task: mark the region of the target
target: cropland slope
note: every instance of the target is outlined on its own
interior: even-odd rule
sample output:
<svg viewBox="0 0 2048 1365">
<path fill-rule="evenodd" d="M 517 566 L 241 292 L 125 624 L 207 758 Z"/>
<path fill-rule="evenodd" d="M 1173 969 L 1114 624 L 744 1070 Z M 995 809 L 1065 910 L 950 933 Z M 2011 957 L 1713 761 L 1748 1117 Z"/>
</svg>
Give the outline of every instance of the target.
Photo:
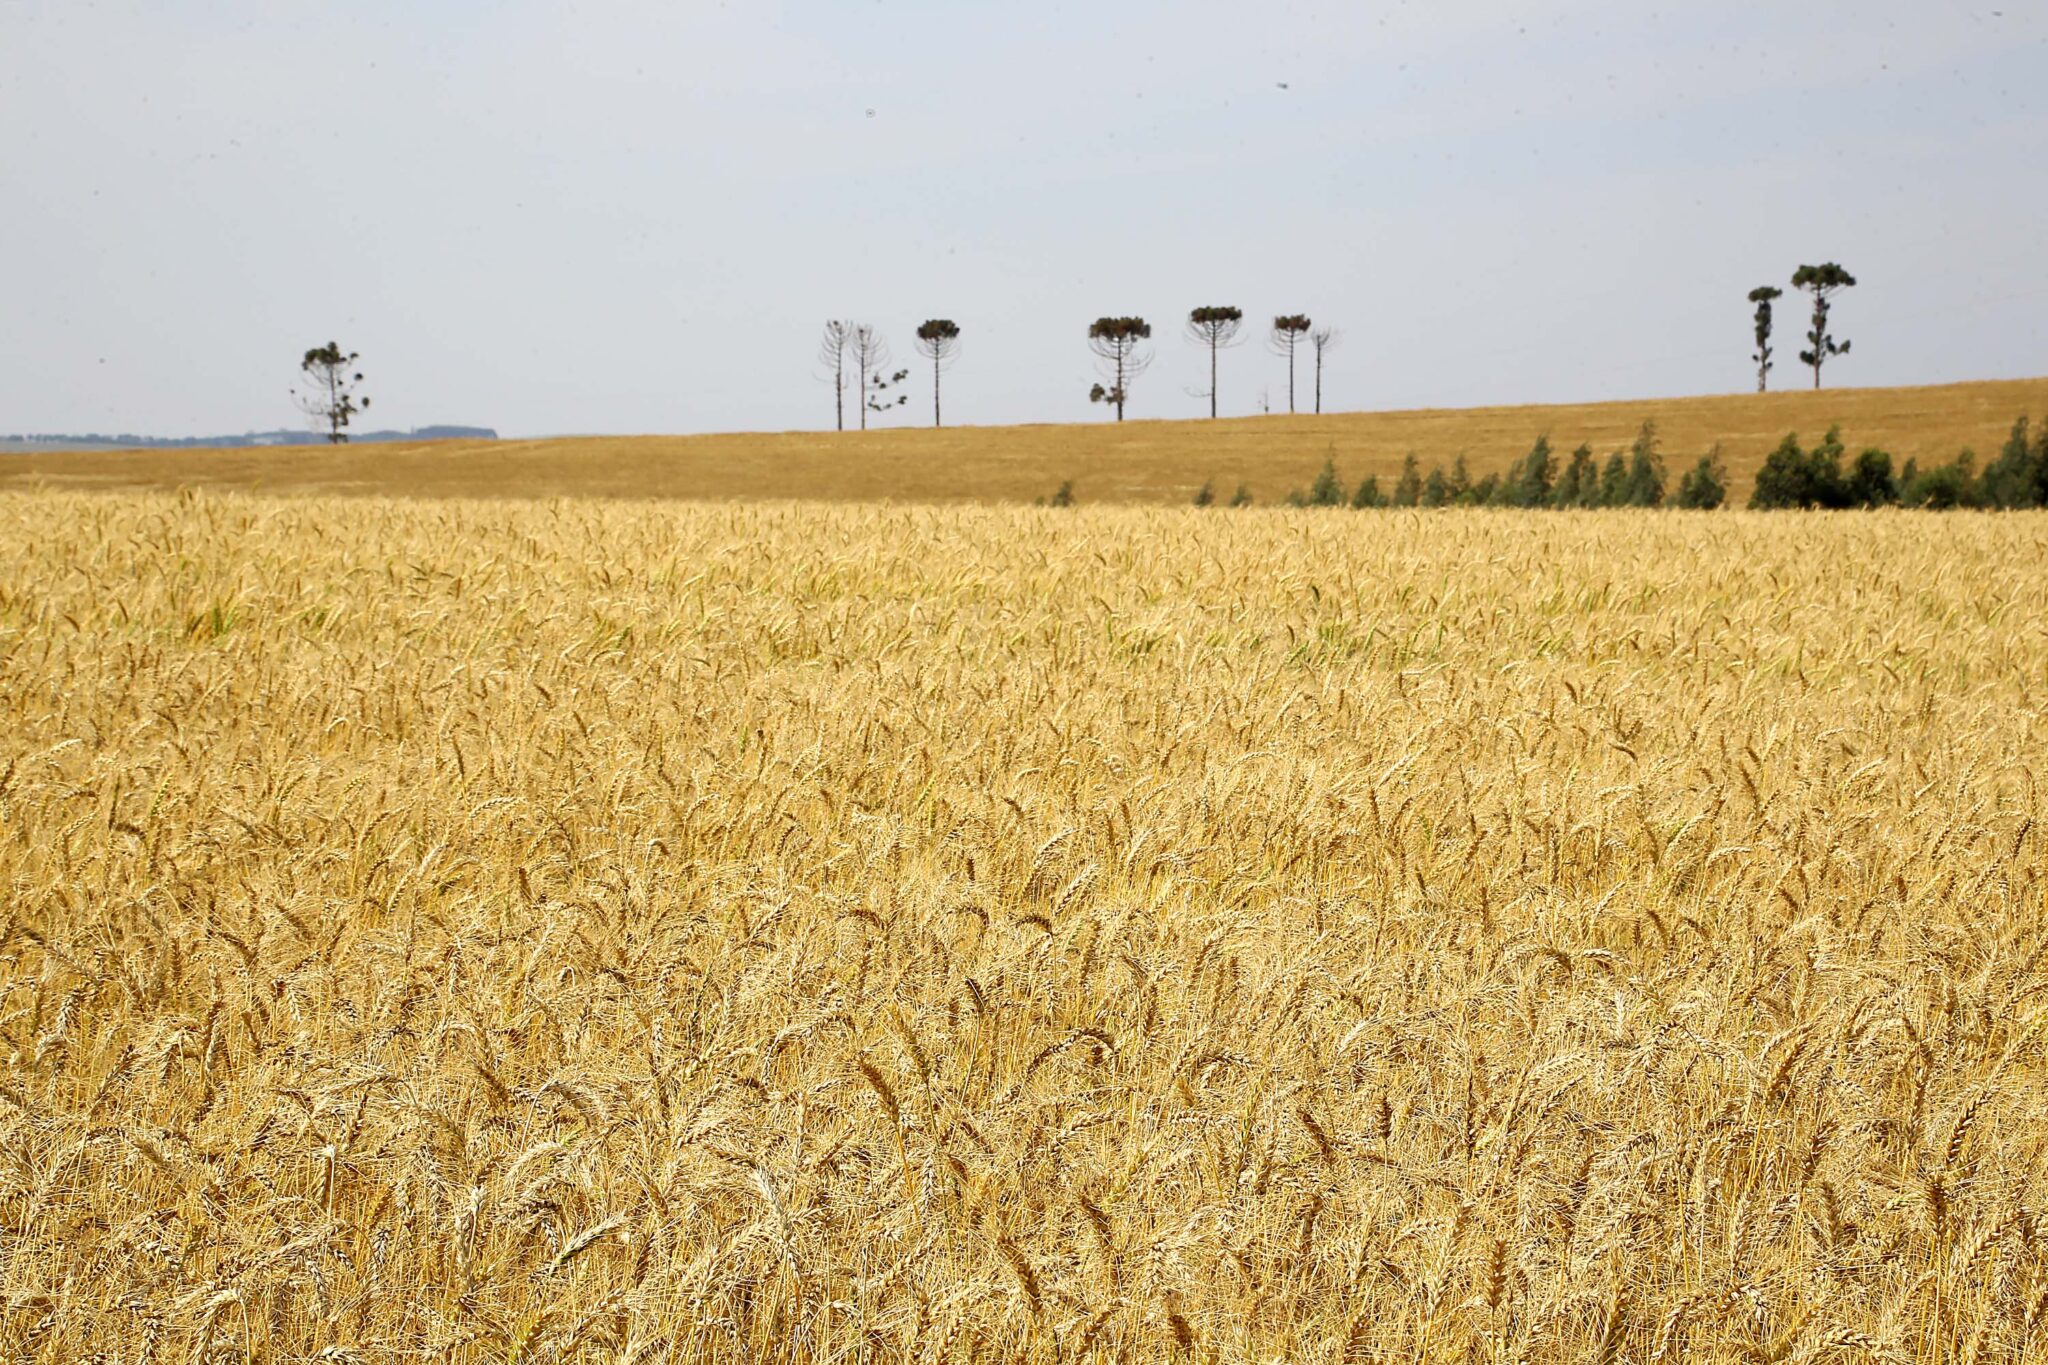
<svg viewBox="0 0 2048 1365">
<path fill-rule="evenodd" d="M 1905 459 L 1946 461 L 1967 445 L 1988 459 L 2019 414 L 2048 417 L 2048 378 L 1908 388 L 1842 389 L 1605 403 L 1102 424 L 671 436 L 596 437 L 484 442 L 431 442 L 265 450 L 33 453 L 0 457 L 0 485 L 104 488 L 234 487 L 282 492 L 427 496 L 874 500 L 909 502 L 1029 502 L 1071 479 L 1082 502 L 1184 504 L 1206 479 L 1224 499 L 1242 482 L 1263 503 L 1308 484 L 1328 454 L 1348 482 L 1375 473 L 1389 481 L 1412 450 L 1426 467 L 1465 454 L 1474 477 L 1503 468 L 1546 432 L 1562 455 L 1584 440 L 1602 455 L 1626 444 L 1645 419 L 1658 422 L 1671 481 L 1718 442 L 1730 472 L 1732 498 L 1744 500 L 1762 458 L 1790 430 L 1812 441 L 1839 422 L 1852 451 L 1876 444 Z"/>
</svg>

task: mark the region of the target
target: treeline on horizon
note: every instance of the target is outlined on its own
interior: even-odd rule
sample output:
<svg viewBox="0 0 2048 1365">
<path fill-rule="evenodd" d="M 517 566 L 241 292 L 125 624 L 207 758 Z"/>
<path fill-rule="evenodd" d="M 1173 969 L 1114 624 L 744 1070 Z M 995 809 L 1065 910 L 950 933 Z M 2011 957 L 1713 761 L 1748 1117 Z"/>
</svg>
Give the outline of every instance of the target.
<svg viewBox="0 0 2048 1365">
<path fill-rule="evenodd" d="M 280 428 L 267 431 L 252 431 L 238 434 L 189 437 L 154 437 L 131 433 L 28 433 L 0 434 L 0 446 L 62 444 L 105 446 L 127 449 L 226 449 L 319 444 L 333 439 L 328 431 Z M 351 434 L 357 443 L 387 443 L 449 439 L 498 440 L 498 432 L 492 427 L 439 424 L 400 430 L 393 429 Z"/>
<path fill-rule="evenodd" d="M 1375 473 L 1349 488 L 1338 474 L 1333 450 L 1309 487 L 1288 493 L 1285 504 L 1298 507 L 1403 508 L 1480 507 L 1565 510 L 1626 507 L 1713 510 L 1726 504 L 1728 479 L 1718 445 L 1683 474 L 1671 491 L 1654 421 L 1645 421 L 1630 446 L 1600 460 L 1585 442 L 1560 460 L 1547 433 L 1507 470 L 1472 479 L 1463 453 L 1447 469 L 1439 462 L 1425 474 L 1412 452 L 1389 489 Z M 1951 461 L 1922 468 L 1914 458 L 1897 467 L 1890 452 L 1869 446 L 1850 463 L 1838 425 L 1809 451 L 1792 432 L 1772 451 L 1757 474 L 1748 507 L 1755 510 L 1872 508 L 1898 505 L 1932 510 L 2048 508 L 2048 422 L 2035 432 L 2024 415 L 2016 420 L 1998 456 L 1979 471 L 1975 452 L 1967 448 Z M 1213 482 L 1205 482 L 1193 499 L 1195 507 L 1213 506 L 1219 500 Z M 1255 502 L 1250 488 L 1241 482 L 1226 505 L 1240 508 Z M 1070 506 L 1075 499 L 1069 482 L 1051 502 Z"/>
</svg>

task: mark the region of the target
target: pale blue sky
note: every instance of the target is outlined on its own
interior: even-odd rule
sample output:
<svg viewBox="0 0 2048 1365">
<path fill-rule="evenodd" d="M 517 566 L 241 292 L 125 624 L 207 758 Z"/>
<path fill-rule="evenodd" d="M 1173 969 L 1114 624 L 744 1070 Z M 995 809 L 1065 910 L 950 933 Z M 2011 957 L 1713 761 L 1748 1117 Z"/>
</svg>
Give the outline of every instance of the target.
<svg viewBox="0 0 2048 1365">
<path fill-rule="evenodd" d="M 1131 416 L 1196 416 L 1204 367 L 1177 322 L 1195 304 L 1235 303 L 1257 318 L 1304 310 L 1344 332 L 1327 377 L 1327 406 L 1348 409 L 1685 394 L 1750 388 L 1748 290 L 1810 260 L 1840 259 L 1863 279 L 1836 314 L 1855 351 L 1827 371 L 1834 384 L 1898 384 L 2048 372 L 2048 6 L 1863 0 L 1859 3 L 1429 0 L 1395 3 L 897 0 L 557 4 L 452 0 L 0 0 L 0 431 L 116 429 L 179 435 L 288 424 L 297 353 L 331 337 L 363 352 L 378 425 L 478 421 L 512 434 L 804 428 L 830 424 L 831 394 L 814 376 L 814 333 L 828 315 L 876 322 L 907 364 L 916 322 L 940 314 L 961 323 L 966 350 L 947 380 L 948 418 L 962 422 L 1092 421 L 1087 321 L 1111 311 L 1151 317 L 1159 361 L 1135 386 Z M 1224 358 L 1223 411 L 1285 405 L 1283 365 L 1255 339 Z M 1779 386 L 1799 385 L 1797 306 L 1781 313 Z M 905 418 L 929 413 L 921 379 Z"/>
</svg>

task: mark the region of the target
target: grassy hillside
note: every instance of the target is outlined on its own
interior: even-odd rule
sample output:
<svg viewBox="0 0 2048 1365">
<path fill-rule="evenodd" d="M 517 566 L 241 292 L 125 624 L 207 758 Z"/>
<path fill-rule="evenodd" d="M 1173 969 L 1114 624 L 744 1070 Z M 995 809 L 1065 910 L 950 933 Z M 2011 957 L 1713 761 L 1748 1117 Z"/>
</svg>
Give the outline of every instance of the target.
<svg viewBox="0 0 2048 1365">
<path fill-rule="evenodd" d="M 1763 456 L 1790 429 L 1812 438 L 1839 421 L 1852 450 L 1880 444 L 1900 458 L 1948 459 L 1964 446 L 1994 454 L 2016 415 L 2048 416 L 2048 378 L 1911 388 L 1829 390 L 1608 403 L 1113 424 L 718 435 L 572 438 L 533 441 L 401 443 L 358 448 L 27 454 L 0 459 L 0 485 L 162 489 L 182 485 L 410 496 L 567 496 L 1004 502 L 1032 500 L 1070 478 L 1083 502 L 1184 503 L 1206 478 L 1225 496 L 1241 481 L 1267 503 L 1308 482 L 1331 451 L 1345 479 L 1394 474 L 1410 450 L 1426 465 L 1465 453 L 1474 476 L 1504 467 L 1543 432 L 1564 452 L 1585 440 L 1603 454 L 1625 443 L 1646 418 L 1658 421 L 1672 478 L 1718 441 L 1732 474 L 1732 496 L 1743 500 Z"/>
</svg>

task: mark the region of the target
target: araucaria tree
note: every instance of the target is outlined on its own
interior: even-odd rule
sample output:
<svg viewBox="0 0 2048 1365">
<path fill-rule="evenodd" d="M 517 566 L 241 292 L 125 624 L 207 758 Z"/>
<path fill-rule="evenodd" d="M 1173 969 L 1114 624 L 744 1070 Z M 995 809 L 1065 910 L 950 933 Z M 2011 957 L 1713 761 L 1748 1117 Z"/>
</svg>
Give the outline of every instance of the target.
<svg viewBox="0 0 2048 1365">
<path fill-rule="evenodd" d="M 942 425 L 940 396 L 941 374 L 958 354 L 960 328 L 950 319 L 931 319 L 920 325 L 916 332 L 916 347 L 920 354 L 932 362 L 933 376 L 933 411 L 935 428 Z"/>
<path fill-rule="evenodd" d="M 1105 377 L 1112 381 L 1108 388 L 1099 382 L 1091 388 L 1090 401 L 1108 403 L 1114 407 L 1117 421 L 1122 422 L 1131 381 L 1149 366 L 1152 357 L 1141 345 L 1152 336 L 1152 328 L 1141 316 L 1110 317 L 1104 316 L 1089 325 L 1088 338 L 1090 349 L 1103 361 Z"/>
<path fill-rule="evenodd" d="M 847 347 L 858 374 L 859 392 L 862 396 L 860 423 L 862 431 L 867 428 L 867 411 L 880 409 L 874 406 L 875 395 L 869 393 L 871 374 L 878 376 L 891 359 L 888 344 L 875 327 L 864 323 L 851 324 L 848 336 Z"/>
<path fill-rule="evenodd" d="M 1315 380 L 1315 412 L 1320 415 L 1322 400 L 1322 379 L 1325 353 L 1337 344 L 1340 334 L 1335 328 L 1321 327 L 1310 330 L 1309 339 L 1313 351 Z"/>
<path fill-rule="evenodd" d="M 1295 355 L 1302 337 L 1311 330 L 1311 320 L 1306 314 L 1276 316 L 1272 326 L 1271 339 L 1274 350 L 1286 358 L 1288 366 L 1289 413 L 1295 412 Z"/>
<path fill-rule="evenodd" d="M 1219 350 L 1236 344 L 1239 339 L 1243 317 L 1242 310 L 1233 306 L 1202 306 L 1191 310 L 1186 329 L 1191 339 L 1209 350 L 1211 372 L 1208 393 L 1212 419 L 1217 416 L 1218 367 L 1217 360 Z"/>
<path fill-rule="evenodd" d="M 835 390 L 835 430 L 844 431 L 845 364 L 854 326 L 851 322 L 840 320 L 828 320 L 823 329 L 818 352 L 819 359 L 826 370 Z"/>
<path fill-rule="evenodd" d="M 1782 296 L 1783 291 L 1773 286 L 1761 286 L 1749 292 L 1748 300 L 1757 306 L 1754 317 L 1756 351 L 1751 358 L 1758 364 L 1757 379 L 1759 393 L 1767 391 L 1768 375 L 1773 366 L 1771 340 L 1773 324 L 1773 302 Z"/>
<path fill-rule="evenodd" d="M 1837 343 L 1828 330 L 1831 297 L 1839 290 L 1856 286 L 1857 280 L 1840 265 L 1832 262 L 1821 265 L 1801 265 L 1790 280 L 1794 288 L 1809 292 L 1813 297 L 1812 329 L 1806 337 L 1811 349 L 1800 352 L 1800 361 L 1813 369 L 1815 389 L 1820 389 L 1823 362 L 1829 357 L 1849 354 L 1851 344 L 1848 340 Z"/>
<path fill-rule="evenodd" d="M 349 440 L 347 429 L 354 414 L 369 408 L 371 399 L 356 392 L 365 376 L 354 369 L 360 354 L 352 352 L 345 353 L 331 340 L 326 346 L 310 349 L 304 353 L 301 367 L 306 377 L 306 388 L 291 390 L 295 403 L 317 423 L 325 425 L 330 443 L 345 443 Z"/>
</svg>

